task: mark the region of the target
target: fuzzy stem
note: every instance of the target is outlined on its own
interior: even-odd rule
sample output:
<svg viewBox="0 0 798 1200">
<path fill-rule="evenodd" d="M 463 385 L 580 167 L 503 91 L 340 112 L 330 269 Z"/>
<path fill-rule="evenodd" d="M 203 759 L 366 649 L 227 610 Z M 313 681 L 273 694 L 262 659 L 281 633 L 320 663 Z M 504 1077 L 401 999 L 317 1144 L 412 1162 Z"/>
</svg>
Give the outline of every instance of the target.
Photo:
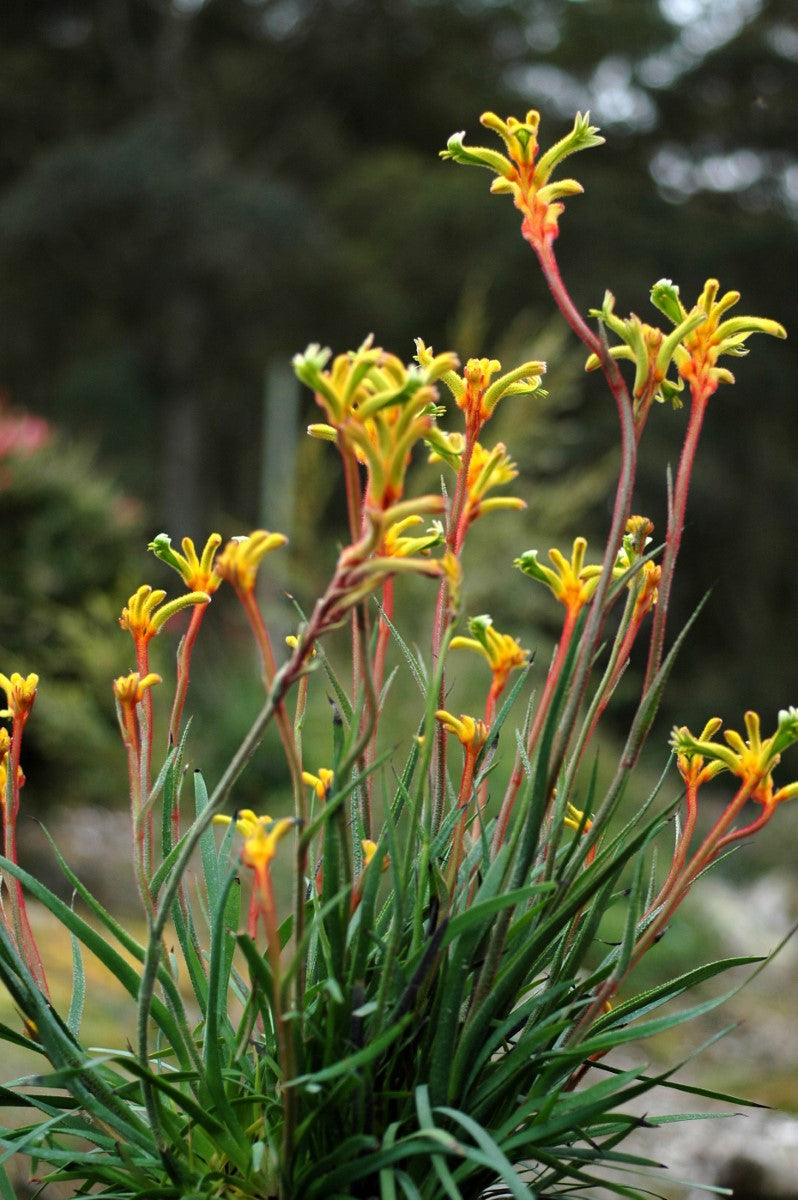
<svg viewBox="0 0 798 1200">
<path fill-rule="evenodd" d="M 669 600 L 684 527 L 687 501 L 696 452 L 708 401 L 711 391 L 694 392 L 689 421 L 681 453 L 672 501 L 669 508 L 666 542 L 662 562 L 662 571 L 658 591 L 658 601 L 655 611 L 643 692 L 647 691 L 660 666 L 662 659 Z"/>
</svg>

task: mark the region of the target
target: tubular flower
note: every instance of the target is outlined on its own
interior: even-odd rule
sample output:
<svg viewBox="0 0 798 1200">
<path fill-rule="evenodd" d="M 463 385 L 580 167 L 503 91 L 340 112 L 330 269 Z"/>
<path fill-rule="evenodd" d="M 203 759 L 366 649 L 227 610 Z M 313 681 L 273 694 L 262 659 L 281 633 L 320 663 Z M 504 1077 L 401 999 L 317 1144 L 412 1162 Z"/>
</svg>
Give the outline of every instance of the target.
<svg viewBox="0 0 798 1200">
<path fill-rule="evenodd" d="M 447 731 L 454 734 L 465 748 L 473 753 L 478 753 L 485 744 L 489 735 L 489 730 L 485 722 L 463 714 L 458 719 L 446 710 L 437 710 L 435 716 Z"/>
<path fill-rule="evenodd" d="M 268 828 L 273 822 L 273 818 L 267 815 L 257 816 L 252 809 L 241 809 L 232 817 L 222 814 L 215 815 L 212 819 L 213 824 L 229 826 L 234 821 L 237 831 L 245 838 L 253 836 L 261 824 Z"/>
<path fill-rule="evenodd" d="M 334 773 L 331 769 L 322 767 L 318 771 L 318 776 L 307 771 L 302 771 L 302 778 L 304 782 L 313 788 L 317 797 L 322 800 L 326 800 L 331 793 L 334 781 Z"/>
<path fill-rule="evenodd" d="M 712 394 L 720 383 L 734 383 L 734 376 L 728 369 L 716 366 L 717 360 L 722 354 L 743 358 L 748 352 L 744 344 L 752 333 L 764 333 L 781 338 L 786 338 L 786 331 L 778 322 L 764 318 L 741 316 L 722 320 L 723 314 L 740 300 L 739 291 L 729 291 L 718 300 L 719 282 L 714 279 L 707 280 L 695 306 L 689 315 L 679 299 L 679 289 L 669 280 L 663 279 L 653 286 L 651 300 L 676 326 L 667 340 L 669 346 L 679 334 L 671 352 L 680 376 L 687 381 L 694 393 L 706 396 Z"/>
<path fill-rule="evenodd" d="M 572 178 L 549 183 L 553 171 L 565 157 L 577 151 L 602 144 L 604 139 L 597 135 L 597 128 L 589 124 L 589 114 L 577 114 L 572 131 L 537 159 L 539 147 L 537 138 L 540 116 L 536 110 L 529 110 L 523 122 L 512 116 L 503 120 L 490 111 L 480 117 L 481 124 L 498 134 L 505 144 L 506 156 L 493 149 L 463 145 L 464 132 L 451 137 L 441 157 L 463 164 L 487 167 L 497 175 L 491 186 L 491 192 L 510 194 L 523 216 L 522 233 L 532 246 L 540 246 L 547 239 L 554 239 L 558 233 L 558 220 L 564 209 L 561 199 L 583 192 L 582 186 Z"/>
<path fill-rule="evenodd" d="M 250 593 L 254 591 L 258 569 L 264 557 L 273 550 L 281 547 L 287 543 L 287 539 L 283 534 L 256 529 L 251 535 L 233 537 L 216 559 L 215 568 L 217 575 L 231 583 L 236 590 L 243 593 Z"/>
<path fill-rule="evenodd" d="M 654 530 L 654 524 L 649 518 L 639 515 L 633 515 L 627 520 L 622 552 L 626 557 L 626 566 L 630 565 L 633 560 L 642 556 L 651 541 L 651 535 Z"/>
<path fill-rule="evenodd" d="M 142 701 L 145 691 L 150 688 L 162 682 L 162 677 L 154 673 L 150 673 L 140 678 L 139 673 L 135 672 L 115 679 L 113 683 L 113 691 L 120 705 L 133 708 Z"/>
<path fill-rule="evenodd" d="M 300 643 L 300 638 L 296 635 L 291 634 L 285 637 L 285 643 L 292 651 L 295 650 Z M 314 645 L 310 651 L 308 657 L 312 659 L 312 658 L 316 657 L 317 651 Z"/>
<path fill-rule="evenodd" d="M 568 802 L 565 814 L 563 818 L 563 824 L 568 828 L 578 832 L 586 833 L 592 826 L 592 822 L 582 811 L 577 809 L 572 803 Z"/>
<path fill-rule="evenodd" d="M 507 453 L 505 444 L 500 442 L 490 451 L 479 442 L 473 444 L 466 480 L 466 520 L 469 525 L 485 513 L 502 509 L 520 510 L 527 506 L 520 497 L 495 497 L 485 498 L 488 492 L 514 480 L 518 474 L 517 466 Z M 434 437 L 427 439 L 430 450 L 429 463 L 445 461 L 456 470 L 460 470 L 465 442 L 463 435 L 459 433 L 446 434 L 436 429 Z"/>
<path fill-rule="evenodd" d="M 147 546 L 157 557 L 179 573 L 190 591 L 203 592 L 212 595 L 218 588 L 222 581 L 221 577 L 214 569 L 214 557 L 222 541 L 221 535 L 217 533 L 210 534 L 203 549 L 201 556 L 198 556 L 192 539 L 188 537 L 182 538 L 183 555 L 172 549 L 170 537 L 166 533 L 161 533 Z"/>
<path fill-rule="evenodd" d="M 529 664 L 530 652 L 522 648 L 514 638 L 507 634 L 499 634 L 493 626 L 491 616 L 482 615 L 469 620 L 469 627 L 472 637 L 456 636 L 450 643 L 450 649 L 466 648 L 474 650 L 487 660 L 493 674 L 492 692 L 497 695 L 502 691 L 510 674 L 513 670 L 525 668 Z"/>
<path fill-rule="evenodd" d="M 232 818 L 225 815 L 217 815 L 213 817 L 213 824 L 228 825 L 234 822 L 237 830 L 244 839 L 242 854 L 242 863 L 253 869 L 258 879 L 264 876 L 269 865 L 275 856 L 277 844 L 291 828 L 297 824 L 295 818 L 289 817 L 275 819 L 268 815 L 257 816 L 252 809 L 241 809 Z"/>
<path fill-rule="evenodd" d="M 37 693 L 39 678 L 35 673 L 23 678 L 19 673 L 15 672 L 9 678 L 0 672 L 0 686 L 6 693 L 8 708 L 0 711 L 0 717 L 10 718 L 24 726 L 30 715 Z"/>
<path fill-rule="evenodd" d="M 526 507 L 525 502 L 518 497 L 493 497 L 485 500 L 486 493 L 494 488 L 510 482 L 518 476 L 517 464 L 507 455 L 505 443 L 499 442 L 489 451 L 477 442 L 473 449 L 467 475 L 467 501 L 472 514 L 472 520 L 489 511 L 508 508 L 519 509 Z"/>
<path fill-rule="evenodd" d="M 368 867 L 375 855 L 377 848 L 377 843 L 370 839 L 361 839 L 361 847 L 363 854 L 363 868 Z M 388 864 L 387 860 L 383 860 L 382 869 L 387 869 Z"/>
<path fill-rule="evenodd" d="M 618 318 L 614 312 L 615 297 L 607 290 L 604 297 L 602 308 L 590 310 L 590 315 L 597 319 L 621 340 L 621 344 L 610 347 L 609 352 L 613 358 L 633 361 L 636 367 L 632 393 L 635 419 L 639 424 L 644 421 L 652 402 L 670 403 L 673 408 L 681 407 L 680 393 L 684 385 L 682 378 L 671 380 L 666 377 L 680 341 L 705 320 L 705 314 L 697 309 L 681 314 L 674 330 L 667 336 L 661 329 L 644 323 L 634 312 L 626 319 Z M 600 366 L 599 355 L 591 354 L 584 369 L 591 372 Z M 661 280 L 651 291 L 652 299 L 661 285 Z"/>
<path fill-rule="evenodd" d="M 190 592 L 164 604 L 166 593 L 160 589 L 153 590 L 149 585 L 142 585 L 129 600 L 119 619 L 120 626 L 130 632 L 136 641 L 146 643 L 156 635 L 165 622 L 182 609 L 195 605 L 203 605 L 210 602 L 210 595 L 203 591 Z"/>
<path fill-rule="evenodd" d="M 688 788 L 695 789 L 727 768 L 726 764 L 719 759 L 713 759 L 707 762 L 702 754 L 684 749 L 679 750 L 674 746 L 677 759 L 677 765 L 679 772 Z M 706 724 L 696 742 L 708 742 L 723 724 L 720 718 L 711 718 Z M 687 732 L 685 728 L 678 732 L 682 734 Z M 674 729 L 674 736 L 678 733 Z"/>
<path fill-rule="evenodd" d="M 653 524 L 648 518 L 636 515 L 629 518 L 617 557 L 615 574 L 631 571 L 634 566 L 640 562 L 652 540 L 650 535 L 654 528 Z M 627 586 L 630 590 L 636 590 L 636 595 L 633 620 L 638 623 L 657 602 L 659 585 L 661 577 L 661 568 L 649 560 L 642 563 L 628 581 Z"/>
<path fill-rule="evenodd" d="M 419 515 L 410 515 L 390 525 L 385 533 L 380 554 L 385 557 L 404 558 L 416 555 L 428 555 L 430 550 L 446 541 L 441 521 L 434 520 L 424 534 L 413 537 L 405 536 L 405 530 L 424 523 Z"/>
<path fill-rule="evenodd" d="M 546 368 L 545 363 L 536 360 L 523 363 L 518 367 L 493 379 L 494 375 L 502 369 L 499 360 L 470 358 L 467 362 L 461 376 L 454 370 L 447 370 L 439 376 L 465 415 L 466 430 L 475 436 L 484 423 L 492 416 L 500 399 L 507 395 L 532 393 L 542 397 L 547 393 L 541 387 L 541 377 Z M 416 360 L 420 366 L 429 368 L 438 360 L 422 340 L 416 339 Z"/>
<path fill-rule="evenodd" d="M 428 388 L 445 373 L 456 369 L 459 363 L 455 354 L 449 353 L 432 358 L 420 368 L 405 366 L 399 358 L 372 344 L 369 337 L 358 350 L 337 356 L 326 370 L 332 352 L 313 343 L 303 354 L 294 356 L 293 365 L 297 377 L 315 393 L 316 401 L 325 412 L 328 424 L 312 427 L 317 435 L 332 440 L 337 431 L 354 415 L 362 420 L 385 408 L 402 404 L 423 388 Z M 434 392 L 428 391 L 424 400 L 434 399 Z"/>
<path fill-rule="evenodd" d="M 662 572 L 661 566 L 650 561 L 643 564 L 639 581 L 633 616 L 634 621 L 641 620 L 656 604 L 658 600 L 659 588 Z"/>
<path fill-rule="evenodd" d="M 771 809 L 777 804 L 798 794 L 798 783 L 792 783 L 775 791 L 771 771 L 779 763 L 782 752 L 798 740 L 798 707 L 779 711 L 776 733 L 762 740 L 759 715 L 751 710 L 745 713 L 746 740 L 738 731 L 728 730 L 724 733 L 726 745 L 711 739 L 722 723 L 716 718 L 709 722 L 699 738 L 694 737 L 686 727 L 675 727 L 671 736 L 671 746 L 676 754 L 681 774 L 690 769 L 690 760 L 697 755 L 711 763 L 719 763 L 713 774 L 725 768 L 740 779 L 749 790 L 750 797 Z"/>
<path fill-rule="evenodd" d="M 330 352 L 313 345 L 302 355 L 296 356 L 293 363 L 298 378 L 312 389 L 327 418 L 326 422 L 308 427 L 312 436 L 335 441 L 368 468 L 366 504 L 384 510 L 403 495 L 405 471 L 414 445 L 429 433 L 438 412 L 435 382 L 444 372 L 453 372 L 459 363 L 454 354 L 441 355 L 425 364 L 407 366 L 397 357 L 373 345 L 370 338 L 355 352 L 337 356 L 327 370 Z"/>
<path fill-rule="evenodd" d="M 565 605 L 571 615 L 575 615 L 589 601 L 596 589 L 602 568 L 598 565 L 584 567 L 584 559 L 587 543 L 585 537 L 577 537 L 574 541 L 570 562 L 555 548 L 548 550 L 549 557 L 556 569 L 554 570 L 539 563 L 537 558 L 538 550 L 529 550 L 514 561 L 514 565 L 527 575 L 545 584 L 557 599 Z M 623 569 L 617 566 L 612 570 L 615 578 L 623 574 Z"/>
<path fill-rule="evenodd" d="M 258 874 L 264 871 L 275 857 L 277 844 L 297 822 L 291 816 L 270 821 L 266 818 L 258 818 L 255 827 L 246 835 L 242 852 L 242 862 Z"/>
</svg>

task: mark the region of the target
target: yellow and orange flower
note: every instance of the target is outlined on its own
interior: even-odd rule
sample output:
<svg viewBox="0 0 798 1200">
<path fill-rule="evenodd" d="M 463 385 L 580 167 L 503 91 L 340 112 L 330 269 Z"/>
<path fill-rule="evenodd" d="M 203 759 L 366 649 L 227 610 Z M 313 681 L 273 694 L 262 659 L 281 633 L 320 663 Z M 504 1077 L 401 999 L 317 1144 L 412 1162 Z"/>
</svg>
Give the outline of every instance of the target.
<svg viewBox="0 0 798 1200">
<path fill-rule="evenodd" d="M 10 677 L 0 673 L 0 686 L 6 693 L 8 707 L 0 712 L 0 717 L 9 718 L 24 725 L 30 714 L 36 697 L 39 680 L 39 675 L 31 674 L 25 677 L 15 671 Z"/>
<path fill-rule="evenodd" d="M 228 541 L 224 549 L 216 558 L 215 571 L 218 576 L 230 582 L 236 591 L 246 594 L 254 591 L 258 570 L 263 559 L 270 552 L 287 544 L 287 539 L 283 534 L 264 530 L 256 530 L 251 535 L 235 537 Z"/>
<path fill-rule="evenodd" d="M 482 113 L 480 123 L 500 136 L 505 145 L 506 156 L 490 148 L 463 145 L 464 132 L 451 137 L 441 157 L 463 164 L 485 167 L 498 175 L 491 185 L 491 192 L 510 194 L 523 216 L 523 236 L 534 246 L 540 246 L 548 238 L 557 237 L 558 223 L 564 207 L 561 202 L 564 198 L 581 193 L 584 188 L 574 179 L 549 182 L 553 171 L 565 157 L 577 151 L 602 144 L 604 140 L 589 122 L 589 114 L 577 114 L 572 130 L 539 158 L 538 131 L 541 114 L 531 109 L 522 122 L 510 115 L 505 121 L 492 112 Z"/>
<path fill-rule="evenodd" d="M 198 555 L 193 540 L 189 537 L 184 537 L 181 542 L 183 554 L 172 549 L 170 536 L 160 532 L 148 547 L 157 557 L 177 571 L 190 591 L 206 593 L 211 596 L 221 584 L 222 578 L 214 568 L 214 558 L 223 539 L 219 533 L 211 533 L 206 542 L 201 555 Z"/>
<path fill-rule="evenodd" d="M 137 642 L 146 643 L 158 634 L 165 622 L 178 612 L 188 607 L 209 604 L 211 596 L 205 592 L 189 592 L 163 604 L 167 593 L 161 589 L 154 589 L 149 585 L 141 585 L 130 598 L 119 619 L 120 626 L 131 633 Z"/>
</svg>

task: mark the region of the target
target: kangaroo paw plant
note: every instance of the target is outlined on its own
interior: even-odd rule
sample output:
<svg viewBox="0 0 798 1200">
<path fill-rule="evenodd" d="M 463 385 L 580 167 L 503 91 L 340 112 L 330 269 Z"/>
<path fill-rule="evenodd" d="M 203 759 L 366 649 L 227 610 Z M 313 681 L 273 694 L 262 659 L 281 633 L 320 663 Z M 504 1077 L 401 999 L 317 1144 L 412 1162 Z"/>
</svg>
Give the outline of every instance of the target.
<svg viewBox="0 0 798 1200">
<path fill-rule="evenodd" d="M 570 547 L 520 552 L 513 566 L 548 592 L 562 623 L 556 645 L 531 652 L 486 616 L 463 611 L 469 534 L 476 521 L 515 520 L 525 501 L 502 491 L 519 473 L 507 447 L 489 436 L 497 404 L 534 405 L 543 393 L 544 362 L 529 361 L 505 371 L 496 360 L 436 352 L 419 340 L 410 364 L 372 343 L 338 356 L 313 344 L 293 364 L 321 411 L 309 433 L 339 455 L 349 527 L 326 586 L 284 647 L 264 618 L 255 583 L 286 538 L 262 529 L 226 543 L 213 532 L 202 550 L 159 534 L 149 549 L 179 575 L 184 590 L 174 598 L 143 584 L 123 608 L 119 624 L 132 638 L 135 670 L 112 683 L 130 782 L 132 860 L 147 934 L 139 941 L 104 908 L 53 849 L 76 900 L 68 905 L 18 863 L 16 829 L 23 780 L 24 736 L 40 688 L 37 675 L 0 674 L 6 704 L 0 736 L 4 836 L 0 973 L 21 1021 L 0 1036 L 35 1059 L 31 1074 L 6 1083 L 3 1102 L 29 1112 L 1 1132 L 5 1157 L 22 1152 L 39 1181 L 69 1181 L 75 1195 L 272 1200 L 475 1200 L 480 1197 L 631 1196 L 658 1170 L 655 1132 L 649 1158 L 623 1148 L 628 1134 L 646 1124 L 632 1102 L 673 1077 L 630 1059 L 629 1044 L 684 1023 L 721 1001 L 683 999 L 697 985 L 748 958 L 710 962 L 641 986 L 636 970 L 706 870 L 740 840 L 758 832 L 798 787 L 775 777 L 782 755 L 798 738 L 798 708 L 785 708 L 765 736 L 755 712 L 719 737 L 720 720 L 671 733 L 673 800 L 643 794 L 638 762 L 682 636 L 668 638 L 667 617 L 702 421 L 716 390 L 734 380 L 721 358 L 745 355 L 750 334 L 786 335 L 772 319 L 733 315 L 740 296 L 710 279 L 693 305 L 666 279 L 650 290 L 662 327 L 616 314 L 611 292 L 588 316 L 576 310 L 554 253 L 565 201 L 583 190 L 574 179 L 554 178 L 565 157 L 603 142 L 585 115 L 553 148 L 539 154 L 537 111 L 520 120 L 481 117 L 503 148 L 472 146 L 455 134 L 442 157 L 493 172 L 492 192 L 510 195 L 557 309 L 585 350 L 587 370 L 602 372 L 619 421 L 621 458 L 606 544 L 592 559 L 582 535 Z M 263 704 L 221 777 L 206 785 L 199 746 L 187 788 L 187 704 L 193 647 L 214 623 L 210 601 L 219 587 L 233 588 L 255 640 L 263 682 Z M 686 407 L 686 430 L 659 546 L 634 501 L 636 457 L 654 403 Z M 81 1036 L 85 951 L 98 957 L 129 993 L 131 1021 L 115 1049 L 92 1049 Z M 74 947 L 74 995 L 64 1012 L 53 1004 L 26 905 L 33 899 L 62 924 Z M 237 782 L 268 734 L 284 755 L 288 789 L 263 800 L 263 810 L 237 807 Z M 638 680 L 636 706 L 616 762 L 597 771 L 597 735 L 623 673 Z M 184 621 L 171 703 L 157 717 L 164 681 L 149 665 L 150 643 L 178 612 Z M 479 655 L 484 704 L 461 714 L 456 673 L 469 658 Z M 439 464 L 444 482 L 436 493 L 414 495 L 407 468 L 423 456 Z M 408 730 L 398 733 L 394 662 L 409 675 L 406 692 L 418 700 Z M 309 745 L 305 715 L 314 693 L 331 698 L 331 720 Z M 701 788 L 726 780 L 726 804 L 701 807 Z M 427 647 L 420 650 L 418 600 L 428 590 Z M 168 751 L 161 762 L 155 732 L 169 722 Z M 0 1195 L 14 1195 L 0 1164 Z"/>
</svg>

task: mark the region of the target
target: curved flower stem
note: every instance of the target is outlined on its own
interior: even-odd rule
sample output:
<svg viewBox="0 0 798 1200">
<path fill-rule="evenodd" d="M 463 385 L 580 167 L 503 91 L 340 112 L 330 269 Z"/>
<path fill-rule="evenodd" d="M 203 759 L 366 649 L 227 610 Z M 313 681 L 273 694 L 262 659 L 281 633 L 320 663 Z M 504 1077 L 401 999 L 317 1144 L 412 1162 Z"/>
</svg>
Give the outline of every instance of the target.
<svg viewBox="0 0 798 1200">
<path fill-rule="evenodd" d="M 644 918 L 656 911 L 666 898 L 683 868 L 690 842 L 694 833 L 698 808 L 698 783 L 689 781 L 686 788 L 686 797 L 687 815 L 684 827 L 679 838 L 667 877 L 653 902 L 648 906 Z"/>
<path fill-rule="evenodd" d="M 615 401 L 619 419 L 621 436 L 621 460 L 612 516 L 601 573 L 581 641 L 580 653 L 575 666 L 574 678 L 561 723 L 561 732 L 574 727 L 576 715 L 581 704 L 606 614 L 605 603 L 619 546 L 630 511 L 636 471 L 638 435 L 635 425 L 632 401 L 617 364 L 609 353 L 604 339 L 593 333 L 575 307 L 563 283 L 555 256 L 552 235 L 537 244 L 533 244 L 545 279 L 561 314 L 569 326 L 590 352 L 598 357 L 602 372 Z M 561 760 L 566 748 L 567 734 L 562 732 L 555 747 L 554 757 Z"/>
</svg>

